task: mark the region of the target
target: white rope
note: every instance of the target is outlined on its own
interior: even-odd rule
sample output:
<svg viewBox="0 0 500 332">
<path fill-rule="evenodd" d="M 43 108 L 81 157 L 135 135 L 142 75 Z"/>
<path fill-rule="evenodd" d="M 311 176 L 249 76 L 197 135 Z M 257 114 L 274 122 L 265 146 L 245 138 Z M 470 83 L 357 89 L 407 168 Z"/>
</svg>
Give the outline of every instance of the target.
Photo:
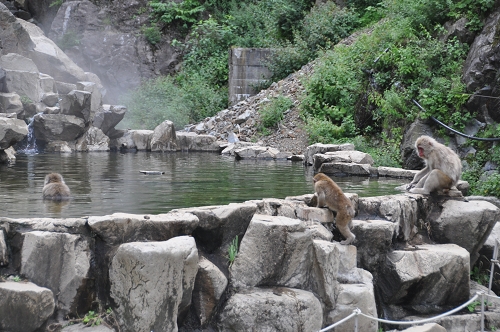
<svg viewBox="0 0 500 332">
<path fill-rule="evenodd" d="M 480 292 L 475 294 L 472 298 L 463 304 L 458 307 L 437 316 L 425 319 L 414 321 L 395 321 L 382 319 L 367 315 L 361 312 L 361 310 L 357 308 L 354 310 L 352 314 L 337 322 L 319 331 L 319 332 L 323 332 L 328 331 L 333 328 L 339 325 L 353 317 L 359 315 L 361 315 L 365 317 L 379 322 L 391 324 L 408 325 L 414 325 L 421 324 L 433 321 L 443 317 L 445 317 L 463 309 L 476 300 L 479 296 L 485 292 Z"/>
<path fill-rule="evenodd" d="M 353 312 L 353 313 L 339 321 L 319 331 L 319 332 L 323 332 L 328 331 L 333 328 L 341 324 L 355 316 L 361 313 L 362 312 L 358 309 L 355 309 Z"/>
</svg>

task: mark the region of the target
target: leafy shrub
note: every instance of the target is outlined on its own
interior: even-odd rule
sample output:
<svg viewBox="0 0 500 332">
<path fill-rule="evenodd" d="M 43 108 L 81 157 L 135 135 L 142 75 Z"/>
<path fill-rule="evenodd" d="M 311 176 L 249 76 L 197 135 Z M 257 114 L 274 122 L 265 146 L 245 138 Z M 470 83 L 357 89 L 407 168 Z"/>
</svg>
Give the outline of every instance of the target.
<svg viewBox="0 0 500 332">
<path fill-rule="evenodd" d="M 206 9 L 198 0 L 184 0 L 180 2 L 171 1 L 165 2 L 161 2 L 161 0 L 152 0 L 149 4 L 152 10 L 152 14 L 153 18 L 167 25 L 171 24 L 172 22 L 177 21 L 186 26 L 197 22 L 201 13 Z"/>
<path fill-rule="evenodd" d="M 480 178 L 478 182 L 475 186 L 475 190 L 476 194 L 484 196 L 493 196 L 500 197 L 500 173 L 495 173 L 489 175 L 485 177 L 485 179 Z"/>
<path fill-rule="evenodd" d="M 266 104 L 260 108 L 259 112 L 261 121 L 264 127 L 269 128 L 276 126 L 283 118 L 284 112 L 288 110 L 293 106 L 293 102 L 289 98 L 281 96 L 272 99 L 270 103 Z"/>
<path fill-rule="evenodd" d="M 143 82 L 140 87 L 129 94 L 129 96 L 122 102 L 128 107 L 128 111 L 123 123 L 128 126 L 140 129 L 153 129 L 162 122 L 166 120 L 172 121 L 176 128 L 181 128 L 188 123 L 199 121 L 218 112 L 227 104 L 227 93 L 215 90 L 201 76 L 193 75 L 188 78 L 184 77 L 175 79 L 171 77 L 159 77 L 155 79 Z"/>
<path fill-rule="evenodd" d="M 144 34 L 147 40 L 150 44 L 154 45 L 158 44 L 161 40 L 162 34 L 161 36 L 161 31 L 155 26 L 151 26 L 149 27 L 143 26 L 141 30 Z"/>
</svg>

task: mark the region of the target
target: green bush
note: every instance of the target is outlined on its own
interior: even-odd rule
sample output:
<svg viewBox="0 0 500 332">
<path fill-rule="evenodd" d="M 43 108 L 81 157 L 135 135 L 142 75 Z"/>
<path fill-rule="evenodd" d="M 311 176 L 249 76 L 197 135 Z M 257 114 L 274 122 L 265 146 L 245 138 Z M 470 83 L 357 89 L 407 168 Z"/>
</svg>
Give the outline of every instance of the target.
<svg viewBox="0 0 500 332">
<path fill-rule="evenodd" d="M 141 29 L 147 40 L 150 44 L 154 45 L 158 44 L 161 40 L 162 34 L 161 36 L 161 31 L 155 26 L 151 25 L 153 26 L 148 27 L 144 26 Z"/>
<path fill-rule="evenodd" d="M 206 8 L 197 0 L 184 0 L 180 2 L 171 1 L 163 2 L 160 0 L 152 0 L 149 4 L 152 10 L 152 18 L 162 23 L 168 25 L 175 21 L 177 21 L 186 26 L 190 25 L 198 21 L 200 15 Z"/>
<path fill-rule="evenodd" d="M 140 87 L 129 94 L 123 102 L 128 107 L 128 111 L 123 123 L 129 127 L 140 129 L 153 129 L 163 121 L 168 120 L 172 121 L 178 130 L 187 124 L 200 121 L 206 117 L 211 116 L 223 109 L 227 102 L 227 90 L 216 90 L 207 82 L 201 77 L 197 75 L 193 75 L 188 77 L 176 78 L 166 76 L 143 82 Z"/>
<path fill-rule="evenodd" d="M 276 126 L 283 118 L 284 112 L 288 110 L 293 106 L 293 102 L 288 98 L 283 96 L 279 96 L 272 99 L 269 103 L 262 106 L 259 110 L 260 117 L 262 125 L 266 128 L 270 128 Z"/>
</svg>

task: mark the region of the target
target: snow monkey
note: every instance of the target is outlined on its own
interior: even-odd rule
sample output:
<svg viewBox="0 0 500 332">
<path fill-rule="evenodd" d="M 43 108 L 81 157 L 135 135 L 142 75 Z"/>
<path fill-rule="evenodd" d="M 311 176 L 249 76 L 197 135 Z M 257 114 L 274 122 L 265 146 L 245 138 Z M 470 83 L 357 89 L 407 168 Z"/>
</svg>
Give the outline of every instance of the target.
<svg viewBox="0 0 500 332">
<path fill-rule="evenodd" d="M 58 201 L 65 200 L 70 198 L 70 189 L 65 183 L 62 176 L 58 173 L 51 173 L 46 175 L 43 189 L 42 188 L 43 199 L 46 199 Z"/>
<path fill-rule="evenodd" d="M 340 187 L 329 177 L 322 173 L 318 173 L 313 177 L 314 186 L 317 197 L 317 207 L 327 207 L 336 213 L 336 225 L 339 230 L 346 239 L 340 243 L 346 245 L 351 243 L 355 240 L 355 236 L 350 229 L 350 223 L 355 214 L 355 211 L 351 201 L 346 197 Z"/>
<path fill-rule="evenodd" d="M 454 151 L 430 137 L 425 135 L 419 137 L 415 143 L 415 147 L 420 158 L 425 159 L 426 167 L 417 173 L 414 177 L 413 181 L 409 184 L 407 189 L 412 193 L 421 194 L 429 194 L 434 191 L 442 189 L 447 191 L 457 184 L 462 172 L 462 166 L 460 158 Z"/>
</svg>

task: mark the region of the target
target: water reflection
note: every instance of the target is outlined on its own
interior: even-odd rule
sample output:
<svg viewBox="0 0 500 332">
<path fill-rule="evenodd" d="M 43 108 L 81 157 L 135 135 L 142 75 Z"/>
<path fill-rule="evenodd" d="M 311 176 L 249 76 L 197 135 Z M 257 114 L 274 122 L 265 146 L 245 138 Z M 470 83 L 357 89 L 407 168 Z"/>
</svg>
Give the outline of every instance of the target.
<svg viewBox="0 0 500 332">
<path fill-rule="evenodd" d="M 27 217 L 77 217 L 91 215 L 104 215 L 119 212 L 139 214 L 155 214 L 164 213 L 176 208 L 226 204 L 270 197 L 277 198 L 313 193 L 312 179 L 313 175 L 312 168 L 287 161 L 237 161 L 230 157 L 225 157 L 212 153 L 103 153 L 90 153 L 55 154 L 45 153 L 32 155 L 18 154 L 16 163 L 12 166 L 0 165 L 0 216 L 16 218 Z M 334 178 L 345 192 L 353 192 L 363 196 L 387 195 L 397 193 L 394 189 L 402 180 L 380 180 L 361 177 Z M 57 172 L 62 174 L 72 193 L 73 200 L 61 203 L 42 200 L 41 193 L 45 175 L 51 172 Z M 141 174 L 141 170 L 165 172 L 160 175 Z"/>
</svg>

